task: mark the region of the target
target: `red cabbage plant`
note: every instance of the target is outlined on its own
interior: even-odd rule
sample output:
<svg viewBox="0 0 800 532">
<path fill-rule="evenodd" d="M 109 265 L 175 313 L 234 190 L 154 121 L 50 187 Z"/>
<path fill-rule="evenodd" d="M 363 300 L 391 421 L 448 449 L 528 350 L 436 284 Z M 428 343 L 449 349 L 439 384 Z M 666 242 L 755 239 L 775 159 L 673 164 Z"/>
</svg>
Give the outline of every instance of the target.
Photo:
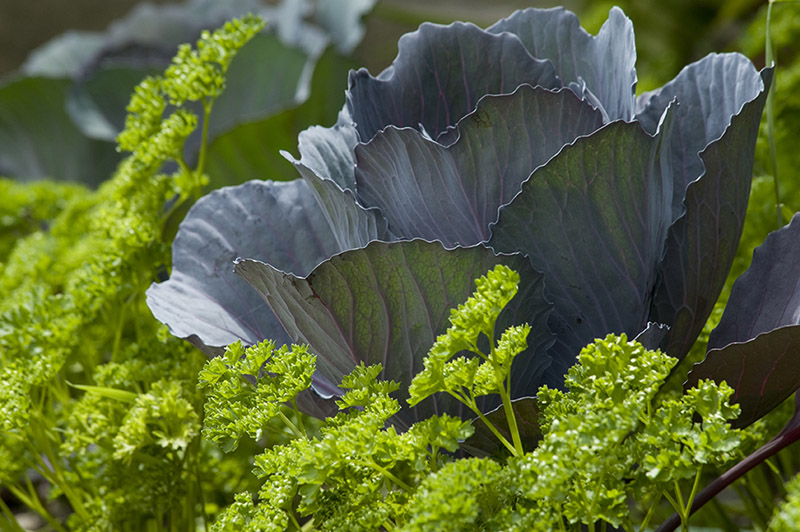
<svg viewBox="0 0 800 532">
<path fill-rule="evenodd" d="M 626 334 L 681 359 L 688 353 L 712 310 L 730 269 L 740 237 L 750 190 L 755 139 L 773 70 L 757 71 L 747 58 L 735 53 L 710 55 L 688 66 L 662 88 L 636 96 L 635 45 L 631 21 L 616 7 L 596 37 L 584 32 L 575 15 L 563 9 L 525 9 L 483 30 L 473 24 L 425 25 L 400 39 L 398 55 L 392 65 L 375 77 L 363 69 L 350 73 L 345 105 L 334 127 L 312 127 L 299 135 L 299 160 L 286 153 L 301 177 L 291 182 L 255 181 L 215 191 L 198 201 L 182 223 L 174 243 L 171 277 L 147 291 L 150 310 L 177 336 L 188 339 L 212 355 L 236 340 L 252 345 L 263 338 L 308 343 L 318 356 L 313 397 L 306 397 L 305 410 L 324 416 L 324 399 L 340 393 L 335 384 L 359 363 L 383 363 L 383 377 L 399 381 L 404 394 L 435 339 L 447 329 L 450 310 L 470 296 L 473 280 L 500 263 L 521 273 L 520 291 L 498 321 L 498 332 L 523 321 L 532 324 L 528 350 L 516 358 L 511 391 L 517 398 L 534 394 L 542 384 L 557 386 L 583 346 L 609 333 Z M 760 344 L 797 346 L 798 296 L 791 300 L 793 313 L 772 312 L 771 305 L 740 301 L 735 291 L 729 304 L 743 307 L 726 316 L 711 341 L 712 355 L 692 373 L 716 375 L 729 359 L 753 361 L 760 369 L 768 366 Z M 749 368 L 727 381 L 738 390 L 744 424 L 760 416 L 800 386 L 800 363 L 793 370 L 769 373 L 782 384 L 759 389 Z M 400 427 L 443 411 L 459 412 L 447 397 L 433 397 L 397 415 Z M 744 284 L 781 274 L 755 264 Z M 796 289 L 800 271 L 795 260 L 790 272 Z M 800 222 L 783 232 L 798 233 Z"/>
</svg>

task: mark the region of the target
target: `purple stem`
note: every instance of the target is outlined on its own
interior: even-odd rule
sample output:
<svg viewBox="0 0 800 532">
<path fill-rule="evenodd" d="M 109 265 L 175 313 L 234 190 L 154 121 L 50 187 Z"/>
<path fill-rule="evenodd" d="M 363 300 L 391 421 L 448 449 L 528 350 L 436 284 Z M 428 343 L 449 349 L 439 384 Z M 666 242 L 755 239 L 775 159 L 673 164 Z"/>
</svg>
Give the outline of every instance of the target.
<svg viewBox="0 0 800 532">
<path fill-rule="evenodd" d="M 701 491 L 695 498 L 689 513 L 691 515 L 737 479 L 800 438 L 800 394 L 796 394 L 795 402 L 796 406 L 794 414 L 782 431 L 771 440 L 718 477 Z M 655 532 L 670 532 L 676 530 L 680 523 L 680 516 L 676 512 L 658 528 Z"/>
</svg>

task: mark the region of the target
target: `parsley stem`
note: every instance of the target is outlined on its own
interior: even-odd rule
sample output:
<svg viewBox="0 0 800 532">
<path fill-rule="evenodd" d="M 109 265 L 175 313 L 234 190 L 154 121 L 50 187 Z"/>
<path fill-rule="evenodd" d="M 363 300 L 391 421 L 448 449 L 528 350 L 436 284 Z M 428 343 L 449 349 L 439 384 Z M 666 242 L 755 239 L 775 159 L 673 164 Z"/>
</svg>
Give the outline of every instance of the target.
<svg viewBox="0 0 800 532">
<path fill-rule="evenodd" d="M 298 423 L 299 429 L 306 438 L 308 438 L 308 433 L 304 426 L 303 418 L 303 414 L 299 410 L 297 403 L 296 396 L 292 401 L 293 411 L 294 409 L 296 419 Z"/>
<path fill-rule="evenodd" d="M 471 403 L 449 390 L 448 393 L 463 403 L 478 416 L 501 443 L 505 447 L 515 456 L 517 456 L 515 447 L 510 443 L 477 407 L 474 403 L 474 398 Z"/>
<path fill-rule="evenodd" d="M 414 490 L 411 487 L 388 470 L 378 464 L 370 457 L 366 460 L 358 462 L 369 467 L 380 473 L 399 487 L 408 493 L 410 493 Z"/>
<path fill-rule="evenodd" d="M 301 432 L 295 424 L 279 409 L 278 411 L 278 415 L 281 419 L 294 434 L 298 437 L 303 438 L 307 438 L 305 431 Z"/>
<path fill-rule="evenodd" d="M 202 131 L 202 140 L 201 142 L 197 165 L 195 173 L 198 178 L 197 180 L 199 183 L 199 177 L 204 172 L 205 166 L 210 115 L 214 103 L 214 99 L 208 99 L 203 98 L 202 103 L 204 109 Z"/>
<path fill-rule="evenodd" d="M 654 514 L 659 498 L 658 496 L 653 498 L 639 529 L 641 531 L 646 530 L 650 520 Z"/>
<path fill-rule="evenodd" d="M 6 522 L 3 524 L 8 526 L 10 531 L 15 532 L 26 532 L 18 523 L 13 513 L 2 498 L 0 496 L 0 510 L 2 510 L 2 515 L 6 517 Z"/>
<path fill-rule="evenodd" d="M 524 452 L 515 414 L 511 402 L 509 391 L 504 386 L 500 388 L 500 393 L 505 413 L 511 434 L 515 451 L 514 456 L 522 456 Z"/>
<path fill-rule="evenodd" d="M 289 511 L 288 514 L 292 522 L 296 529 L 301 530 L 302 528 L 295 516 L 293 511 Z"/>
</svg>

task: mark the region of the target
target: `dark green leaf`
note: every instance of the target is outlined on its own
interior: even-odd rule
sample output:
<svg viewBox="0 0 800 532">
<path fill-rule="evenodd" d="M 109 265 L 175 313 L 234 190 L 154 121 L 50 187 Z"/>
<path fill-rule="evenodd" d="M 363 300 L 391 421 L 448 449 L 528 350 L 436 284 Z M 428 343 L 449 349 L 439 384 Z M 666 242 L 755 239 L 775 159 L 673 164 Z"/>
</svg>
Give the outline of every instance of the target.
<svg viewBox="0 0 800 532">
<path fill-rule="evenodd" d="M 96 185 L 111 173 L 120 159 L 113 143 L 87 139 L 73 123 L 65 108 L 65 100 L 71 84 L 68 80 L 40 78 L 24 78 L 10 81 L 0 87 L 0 174 L 25 180 L 47 178 L 69 181 L 76 181 Z"/>
<path fill-rule="evenodd" d="M 648 321 L 650 299 L 669 221 L 669 187 L 661 178 L 658 156 L 659 143 L 637 124 L 618 121 L 607 125 L 590 136 L 579 138 L 533 174 L 513 201 L 500 209 L 499 221 L 492 229 L 490 245 L 502 252 L 521 251 L 529 256 L 535 269 L 545 275 L 546 296 L 555 304 L 549 325 L 558 339 L 553 351 L 554 362 L 549 377 L 555 384 L 559 383 L 582 347 L 609 332 L 636 336 Z"/>
<path fill-rule="evenodd" d="M 281 150 L 293 150 L 298 143 L 298 133 L 301 154 L 307 164 L 310 160 L 304 145 L 318 145 L 305 140 L 315 136 L 313 131 L 320 130 L 324 133 L 327 129 L 316 126 L 300 133 L 308 124 L 317 123 L 325 124 L 335 121 L 342 104 L 348 69 L 353 67 L 352 61 L 337 55 L 330 47 L 316 62 L 307 100 L 299 105 L 282 102 L 290 107 L 265 118 L 239 124 L 211 140 L 206 159 L 206 169 L 213 188 L 228 185 L 236 185 L 252 179 L 264 179 L 283 180 L 294 179 L 297 175 L 286 155 L 281 155 Z M 354 130 L 350 127 L 352 140 L 341 147 L 346 160 L 353 160 L 352 150 L 357 141 Z M 349 182 L 353 181 L 352 162 L 347 169 L 350 175 Z M 325 155 L 324 161 L 334 160 Z M 253 63 L 251 68 L 262 68 Z"/>
</svg>

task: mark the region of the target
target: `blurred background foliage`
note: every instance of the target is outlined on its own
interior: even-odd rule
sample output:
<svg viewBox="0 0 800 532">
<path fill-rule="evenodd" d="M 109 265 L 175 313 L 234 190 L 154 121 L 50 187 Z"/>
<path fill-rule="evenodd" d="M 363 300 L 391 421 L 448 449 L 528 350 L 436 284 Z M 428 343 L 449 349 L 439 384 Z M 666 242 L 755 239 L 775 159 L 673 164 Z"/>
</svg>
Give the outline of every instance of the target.
<svg viewBox="0 0 800 532">
<path fill-rule="evenodd" d="M 633 21 L 637 40 L 639 92 L 654 89 L 669 81 L 685 65 L 713 51 L 743 51 L 759 68 L 764 66 L 764 37 L 766 5 L 765 0 L 583 0 L 547 1 L 499 0 L 491 3 L 478 0 L 345 0 L 331 3 L 365 12 L 363 40 L 356 31 L 350 46 L 324 48 L 299 34 L 320 25 L 314 14 L 305 16 L 304 25 L 277 23 L 277 38 L 250 45 L 232 72 L 228 100 L 242 104 L 217 109 L 218 120 L 212 119 L 212 148 L 208 159 L 212 186 L 234 184 L 253 178 L 294 179 L 294 169 L 278 154 L 281 149 L 295 152 L 296 134 L 310 124 L 330 125 L 343 104 L 347 69 L 363 66 L 375 74 L 390 64 L 396 54 L 398 37 L 426 21 L 445 23 L 463 19 L 484 27 L 520 8 L 565 6 L 578 14 L 584 28 L 596 34 L 613 5 L 619 5 Z M 168 11 L 166 0 L 153 2 L 81 0 L 66 3 L 59 0 L 17 1 L 0 2 L 0 142 L 18 149 L 0 152 L 0 175 L 25 179 L 51 177 L 63 180 L 80 180 L 93 186 L 110 174 L 119 159 L 113 151 L 113 137 L 121 126 L 128 93 L 142 75 L 161 69 L 177 43 L 195 39 L 201 28 L 217 26 L 222 18 L 255 6 L 264 6 L 266 16 L 280 19 L 305 2 L 230 0 L 226 2 L 192 1 L 181 21 L 153 19 L 152 13 Z M 776 115 L 778 119 L 780 167 L 792 168 L 798 150 L 781 149 L 796 137 L 800 98 L 792 88 L 800 82 L 800 71 L 795 69 L 800 26 L 797 2 L 778 2 L 775 7 L 773 29 L 778 61 Z M 765 137 L 759 143 L 758 173 L 772 173 L 766 154 Z M 259 84 L 261 102 L 255 102 L 253 92 L 238 87 Z M 37 137 L 37 146 L 21 145 L 20 136 Z M 49 82 L 31 81 L 30 77 L 50 77 Z M 786 193 L 797 192 L 788 183 Z M 26 108 L 25 117 L 15 110 Z"/>
</svg>

